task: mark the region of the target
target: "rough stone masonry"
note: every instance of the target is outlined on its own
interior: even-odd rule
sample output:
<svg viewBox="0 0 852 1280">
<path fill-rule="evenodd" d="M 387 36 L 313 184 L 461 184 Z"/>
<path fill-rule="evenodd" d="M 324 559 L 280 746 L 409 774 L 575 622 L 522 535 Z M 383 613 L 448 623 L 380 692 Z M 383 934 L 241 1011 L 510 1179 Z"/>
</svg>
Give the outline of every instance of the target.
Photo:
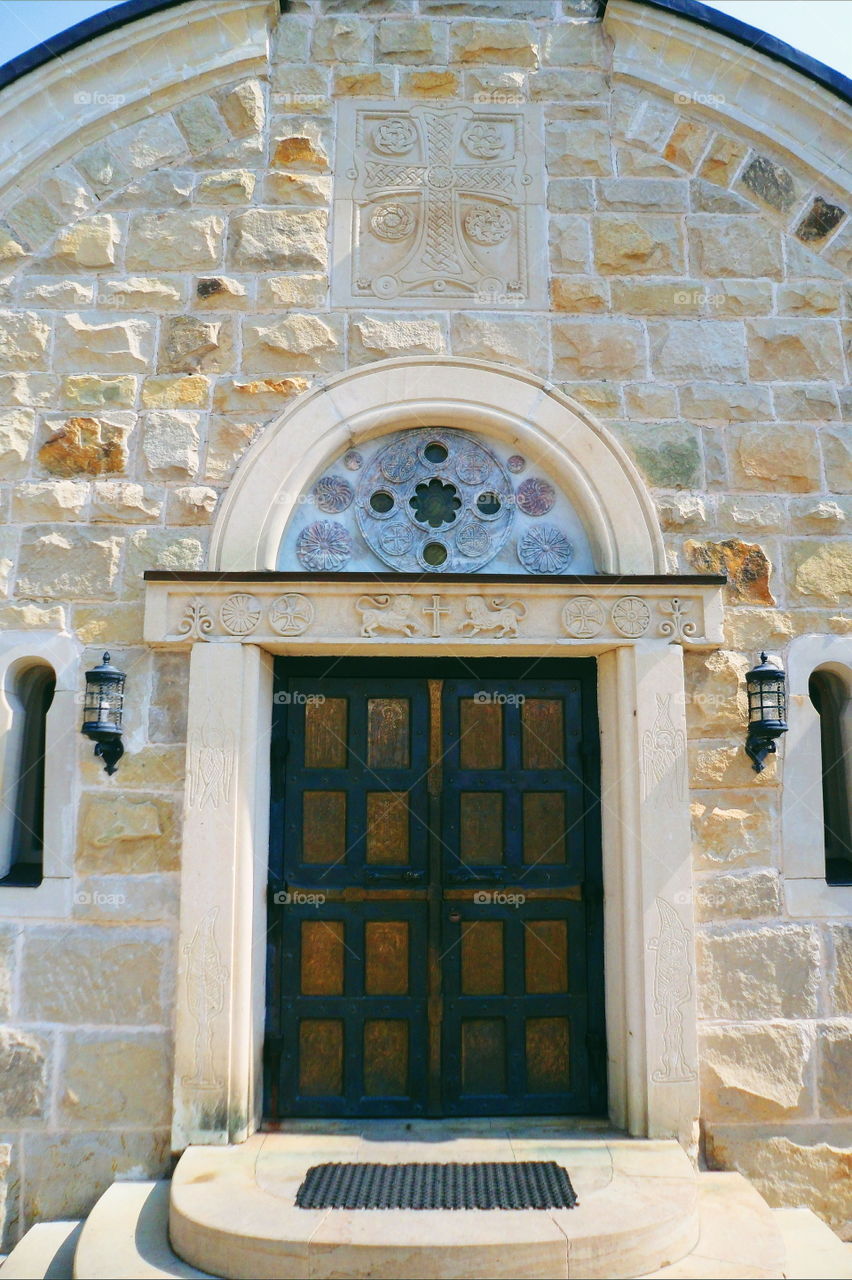
<svg viewBox="0 0 852 1280">
<path fill-rule="evenodd" d="M 762 646 L 782 652 L 797 635 L 852 636 L 852 445 L 849 426 L 850 198 L 819 146 L 823 117 L 842 103 L 812 89 L 813 146 L 795 150 L 769 105 L 763 135 L 734 122 L 750 88 L 718 81 L 697 29 L 681 23 L 670 38 L 695 41 L 694 79 L 673 89 L 633 79 L 618 58 L 628 36 L 612 15 L 602 23 L 591 0 L 299 2 L 270 23 L 268 58 L 245 74 L 227 58 L 201 82 L 165 67 L 142 108 L 117 106 L 17 172 L 0 196 L 0 582 L 0 627 L 12 631 L 66 631 L 86 645 L 81 670 L 108 645 L 129 675 L 128 750 L 116 792 L 85 741 L 76 741 L 79 802 L 72 917 L 7 920 L 0 924 L 0 1102 L 9 1242 L 33 1219 L 81 1216 L 116 1175 L 163 1173 L 169 1159 L 172 1011 L 185 744 L 186 658 L 142 646 L 142 571 L 202 568 L 212 518 L 242 456 L 284 406 L 323 376 L 393 355 L 445 353 L 483 357 L 551 381 L 595 415 L 626 446 L 656 501 L 671 570 L 728 573 L 725 649 L 687 655 L 688 719 L 700 964 L 702 1110 L 707 1160 L 748 1174 L 771 1203 L 805 1202 L 848 1234 L 852 1104 L 852 922 L 839 916 L 790 917 L 786 908 L 780 840 L 780 761 L 756 778 L 742 750 L 745 672 Z M 544 287 L 535 307 L 523 289 L 461 305 L 372 290 L 338 303 L 332 220 L 336 184 L 346 181 L 337 123 L 355 102 L 390 120 L 432 106 L 525 109 L 542 156 L 541 243 L 531 243 L 526 268 Z M 120 97 L 134 23 L 98 69 L 104 91 Z"/>
</svg>

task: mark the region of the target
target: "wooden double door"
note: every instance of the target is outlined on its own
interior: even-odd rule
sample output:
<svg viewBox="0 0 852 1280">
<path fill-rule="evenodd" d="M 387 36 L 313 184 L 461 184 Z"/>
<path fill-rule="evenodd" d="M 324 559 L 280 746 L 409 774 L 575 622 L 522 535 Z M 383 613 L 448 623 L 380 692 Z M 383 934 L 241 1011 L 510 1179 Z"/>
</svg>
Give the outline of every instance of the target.
<svg viewBox="0 0 852 1280">
<path fill-rule="evenodd" d="M 265 1109 L 269 1120 L 290 1116 L 395 1116 L 605 1113 L 606 1106 L 598 737 L 594 660 L 550 661 L 349 661 L 333 659 L 276 661 L 272 762 L 273 789 L 269 894 Z"/>
</svg>

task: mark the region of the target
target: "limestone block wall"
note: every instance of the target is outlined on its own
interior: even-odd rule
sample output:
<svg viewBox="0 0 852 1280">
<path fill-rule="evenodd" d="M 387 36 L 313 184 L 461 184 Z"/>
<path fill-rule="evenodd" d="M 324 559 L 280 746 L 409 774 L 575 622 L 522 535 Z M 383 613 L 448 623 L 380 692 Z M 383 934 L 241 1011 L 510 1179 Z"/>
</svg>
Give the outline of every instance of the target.
<svg viewBox="0 0 852 1280">
<path fill-rule="evenodd" d="M 392 1 L 385 5 L 303 0 L 282 17 L 268 5 L 268 57 L 248 75 L 218 68 L 178 83 L 152 65 L 149 98 L 122 105 L 123 62 L 103 69 L 104 93 L 120 99 L 76 139 L 28 164 L 0 196 L 0 628 L 68 631 L 85 646 L 80 671 L 107 646 L 127 673 L 128 753 L 112 781 L 77 737 L 80 814 L 70 915 L 0 923 L 5 1028 L 0 1033 L 0 1136 L 7 1161 L 6 1238 L 34 1219 L 80 1215 L 115 1176 L 162 1173 L 168 1165 L 172 1014 L 187 679 L 184 656 L 149 652 L 141 643 L 141 574 L 146 567 L 201 568 L 216 506 L 244 452 L 286 403 L 325 375 L 388 356 L 447 352 L 505 362 L 552 381 L 598 416 L 629 449 L 657 502 L 672 571 L 727 571 L 726 649 L 687 657 L 702 1027 L 702 1106 L 708 1160 L 749 1173 L 775 1202 L 807 1202 L 848 1232 L 843 1182 L 852 1168 L 852 923 L 848 917 L 788 915 L 778 826 L 784 755 L 756 777 L 743 752 L 743 675 L 762 645 L 780 654 L 799 635 L 852 636 L 852 399 L 848 385 L 850 198 L 818 157 L 787 149 L 765 106 L 766 134 L 736 122 L 748 82 L 719 64 L 671 92 L 618 69 L 628 3 L 618 0 L 603 24 L 588 0 Z M 352 97 L 378 103 L 538 104 L 546 183 L 548 306 L 478 302 L 465 309 L 331 306 L 329 245 L 337 110 Z M 844 104 L 815 89 L 814 135 Z M 673 36 L 701 47 L 701 29 L 669 17 Z"/>
</svg>

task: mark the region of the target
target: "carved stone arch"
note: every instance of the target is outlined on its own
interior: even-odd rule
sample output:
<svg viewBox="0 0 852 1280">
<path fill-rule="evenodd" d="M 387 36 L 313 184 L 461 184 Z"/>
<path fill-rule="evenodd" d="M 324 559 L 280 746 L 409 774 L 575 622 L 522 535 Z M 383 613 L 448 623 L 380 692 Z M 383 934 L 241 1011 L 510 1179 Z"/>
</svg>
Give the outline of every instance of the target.
<svg viewBox="0 0 852 1280">
<path fill-rule="evenodd" d="M 273 570 L 285 527 L 300 498 L 325 464 L 343 449 L 404 428 L 439 424 L 483 432 L 511 444 L 548 471 L 573 503 L 588 532 L 598 573 L 665 573 L 665 554 L 654 505 L 636 468 L 612 434 L 579 405 L 551 385 L 527 373 L 479 360 L 444 357 L 406 357 L 377 362 L 329 379 L 300 397 L 268 427 L 242 460 L 220 508 L 211 539 L 208 568 L 223 571 Z"/>
</svg>

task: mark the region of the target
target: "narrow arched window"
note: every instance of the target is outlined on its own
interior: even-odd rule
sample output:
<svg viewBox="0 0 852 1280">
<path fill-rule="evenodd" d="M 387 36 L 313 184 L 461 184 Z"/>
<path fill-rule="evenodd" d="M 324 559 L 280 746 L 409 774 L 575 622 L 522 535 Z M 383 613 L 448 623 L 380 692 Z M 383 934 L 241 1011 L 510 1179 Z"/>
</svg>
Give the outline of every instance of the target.
<svg viewBox="0 0 852 1280">
<path fill-rule="evenodd" d="M 3 799 L 8 811 L 9 847 L 3 851 L 0 869 L 4 873 L 0 885 L 34 886 L 41 883 L 43 871 L 45 768 L 47 717 L 55 691 L 55 676 L 51 667 L 44 663 L 33 663 L 19 668 L 12 676 L 7 695 L 12 711 L 11 743 L 13 756 L 8 785 Z"/>
<path fill-rule="evenodd" d="M 830 669 L 820 668 L 813 672 L 809 681 L 809 697 L 820 718 L 821 761 L 826 879 L 829 884 L 852 885 L 852 815 L 849 808 L 852 795 L 850 752 L 852 745 L 850 729 L 850 691 L 842 677 Z"/>
</svg>

